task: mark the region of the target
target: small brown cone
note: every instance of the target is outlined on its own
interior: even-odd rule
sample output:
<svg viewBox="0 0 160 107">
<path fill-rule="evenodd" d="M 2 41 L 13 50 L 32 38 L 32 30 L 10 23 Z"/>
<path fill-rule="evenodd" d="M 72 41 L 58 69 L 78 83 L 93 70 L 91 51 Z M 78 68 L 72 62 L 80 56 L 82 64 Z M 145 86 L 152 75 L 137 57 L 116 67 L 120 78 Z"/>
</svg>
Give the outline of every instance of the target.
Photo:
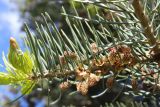
<svg viewBox="0 0 160 107">
<path fill-rule="evenodd" d="M 86 95 L 88 91 L 88 85 L 86 81 L 82 81 L 84 82 L 80 82 L 76 84 L 77 90 L 77 91 L 81 92 L 82 95 Z"/>
<path fill-rule="evenodd" d="M 70 87 L 70 83 L 68 82 L 62 82 L 59 86 L 60 89 L 65 90 L 69 88 Z"/>
<path fill-rule="evenodd" d="M 91 73 L 88 79 L 88 86 L 91 87 L 95 85 L 96 85 L 96 84 L 100 79 L 100 77 L 92 73 Z"/>
<path fill-rule="evenodd" d="M 64 51 L 64 56 L 71 59 L 75 60 L 77 57 L 76 53 L 69 51 Z"/>
<path fill-rule="evenodd" d="M 67 63 L 64 56 L 59 56 L 59 60 L 61 65 L 65 65 Z"/>
<path fill-rule="evenodd" d="M 98 47 L 96 43 L 91 43 L 90 48 L 91 46 L 91 49 L 94 54 L 98 52 L 99 51 Z"/>
<path fill-rule="evenodd" d="M 108 88 L 112 88 L 114 84 L 115 80 L 114 77 L 111 77 L 107 79 L 106 84 Z"/>
<path fill-rule="evenodd" d="M 136 91 L 138 87 L 138 83 L 136 79 L 132 79 L 131 82 L 132 89 Z"/>
</svg>

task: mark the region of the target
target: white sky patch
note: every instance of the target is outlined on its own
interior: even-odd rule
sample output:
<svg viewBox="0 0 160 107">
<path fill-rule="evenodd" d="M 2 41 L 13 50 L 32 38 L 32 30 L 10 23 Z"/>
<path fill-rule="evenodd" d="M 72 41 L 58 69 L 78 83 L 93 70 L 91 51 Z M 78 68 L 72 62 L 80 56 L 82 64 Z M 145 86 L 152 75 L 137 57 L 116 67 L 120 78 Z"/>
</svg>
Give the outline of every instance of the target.
<svg viewBox="0 0 160 107">
<path fill-rule="evenodd" d="M 0 23 L 1 21 L 3 23 L 0 27 L 1 29 L 3 25 L 4 24 L 6 24 L 9 29 L 10 30 L 12 35 L 17 35 L 20 31 L 20 27 L 21 29 L 22 23 L 20 21 L 18 13 L 14 12 L 5 12 L 1 13 L 0 21 L 1 19 Z"/>
<path fill-rule="evenodd" d="M 1 0 L 1 2 L 10 8 L 10 7 L 13 8 L 13 7 L 16 8 L 17 7 L 13 2 L 16 0 Z"/>
<path fill-rule="evenodd" d="M 10 1 L 10 0 L 4 0 L 0 1 L 3 2 L 8 8 L 8 9 L 4 11 L 0 11 L 0 24 L 1 22 L 0 27 L 1 31 L 2 29 L 6 24 L 9 30 L 10 30 L 11 36 L 16 37 L 14 38 L 19 39 L 19 34 L 21 33 L 22 21 L 20 19 L 20 14 L 16 5 L 17 4 L 13 4 L 15 3 Z"/>
<path fill-rule="evenodd" d="M 0 30 L 4 29 L 3 28 L 0 24 Z"/>
<path fill-rule="evenodd" d="M 9 33 L 9 35 L 4 35 L 7 36 L 16 38 L 17 42 L 19 43 L 20 47 L 24 47 L 24 42 L 22 38 L 26 36 L 25 32 L 21 31 L 22 25 L 23 25 L 23 21 L 20 15 L 19 9 L 16 3 L 16 0 L 1 0 L 1 3 L 4 4 L 6 9 L 3 10 L 5 11 L 0 11 L 0 31 L 6 31 L 6 28 Z M 0 39 L 0 42 L 4 42 L 4 40 L 2 39 Z"/>
</svg>

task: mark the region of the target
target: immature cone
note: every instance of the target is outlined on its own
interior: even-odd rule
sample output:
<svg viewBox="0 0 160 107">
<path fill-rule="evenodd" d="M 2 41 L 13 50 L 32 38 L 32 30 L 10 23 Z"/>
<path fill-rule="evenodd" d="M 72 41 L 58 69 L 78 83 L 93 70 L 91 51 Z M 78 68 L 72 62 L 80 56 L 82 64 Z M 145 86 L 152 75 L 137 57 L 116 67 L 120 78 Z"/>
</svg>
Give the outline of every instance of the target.
<svg viewBox="0 0 160 107">
<path fill-rule="evenodd" d="M 110 64 L 114 66 L 117 71 L 119 71 L 123 70 L 126 66 L 129 67 L 133 66 L 135 64 L 135 60 L 131 52 L 130 46 L 129 48 L 127 45 L 119 45 L 115 47 L 109 49 L 109 53 L 108 57 L 110 63 L 112 63 Z"/>
<path fill-rule="evenodd" d="M 65 90 L 69 88 L 70 87 L 70 83 L 68 82 L 62 82 L 59 86 L 60 89 Z"/>
<path fill-rule="evenodd" d="M 112 88 L 114 84 L 115 80 L 114 82 L 114 77 L 111 77 L 107 79 L 106 84 L 108 88 Z"/>
<path fill-rule="evenodd" d="M 99 67 L 104 65 L 105 63 L 106 62 L 102 59 L 93 59 L 91 64 L 93 65 L 91 66 L 98 66 Z"/>
<path fill-rule="evenodd" d="M 88 79 L 88 86 L 91 87 L 95 85 L 100 79 L 100 77 L 92 73 L 91 73 Z"/>
<path fill-rule="evenodd" d="M 111 65 L 115 65 L 117 62 L 119 64 L 121 59 L 120 58 L 120 57 L 116 50 L 114 48 L 112 49 L 111 50 L 109 53 L 108 57 L 109 61 L 111 64 Z"/>
<path fill-rule="evenodd" d="M 89 72 L 91 71 L 84 69 L 85 68 L 81 65 L 80 65 L 76 68 L 76 72 L 77 76 L 76 74 L 76 79 L 80 81 L 85 79 L 89 77 Z"/>
<path fill-rule="evenodd" d="M 136 79 L 132 79 L 131 81 L 131 85 L 133 90 L 137 90 L 138 87 L 138 83 Z"/>
<path fill-rule="evenodd" d="M 130 54 L 131 52 L 130 46 L 129 48 L 127 45 L 118 45 L 117 48 L 118 48 L 118 52 L 125 54 Z"/>
<path fill-rule="evenodd" d="M 99 50 L 99 49 L 96 43 L 91 43 L 90 48 L 91 46 L 91 49 L 94 54 L 98 52 Z"/>
<path fill-rule="evenodd" d="M 65 57 L 70 59 L 75 60 L 77 59 L 77 55 L 73 52 L 69 51 L 64 51 L 64 55 Z"/>
<path fill-rule="evenodd" d="M 67 63 L 64 56 L 59 56 L 59 60 L 61 65 L 65 65 Z"/>
<path fill-rule="evenodd" d="M 86 81 L 82 81 L 84 82 L 80 82 L 76 84 L 77 90 L 77 91 L 81 92 L 82 95 L 86 95 L 88 91 L 88 85 Z"/>
</svg>

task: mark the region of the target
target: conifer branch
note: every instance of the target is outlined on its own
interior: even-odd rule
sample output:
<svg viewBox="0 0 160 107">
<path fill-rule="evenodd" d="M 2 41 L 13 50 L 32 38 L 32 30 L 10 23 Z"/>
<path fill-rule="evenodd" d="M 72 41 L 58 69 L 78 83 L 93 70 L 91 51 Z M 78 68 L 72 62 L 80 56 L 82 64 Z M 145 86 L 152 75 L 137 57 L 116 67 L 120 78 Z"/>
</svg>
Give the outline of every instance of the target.
<svg viewBox="0 0 160 107">
<path fill-rule="evenodd" d="M 132 4 L 134 8 L 136 16 L 137 16 L 140 21 L 141 24 L 144 29 L 144 33 L 149 42 L 150 45 L 153 46 L 154 46 L 153 51 L 156 53 L 158 53 L 158 49 L 159 51 L 158 47 L 157 42 L 154 36 L 154 33 L 153 26 L 150 25 L 150 22 L 148 17 L 144 12 L 143 7 L 142 9 L 142 5 L 139 0 L 133 0 L 133 3 Z"/>
</svg>

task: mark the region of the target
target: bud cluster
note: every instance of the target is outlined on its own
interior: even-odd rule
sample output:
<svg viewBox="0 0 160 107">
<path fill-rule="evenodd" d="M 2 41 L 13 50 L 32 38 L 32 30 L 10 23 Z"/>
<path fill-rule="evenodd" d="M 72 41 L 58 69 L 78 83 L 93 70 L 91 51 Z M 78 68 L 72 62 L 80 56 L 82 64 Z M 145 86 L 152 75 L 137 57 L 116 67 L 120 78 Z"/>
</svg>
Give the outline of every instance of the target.
<svg viewBox="0 0 160 107">
<path fill-rule="evenodd" d="M 100 77 L 92 73 L 88 70 L 86 70 L 81 66 L 79 66 L 76 71 L 77 73 L 77 78 L 75 78 L 79 81 L 77 85 L 76 84 L 77 88 L 77 91 L 81 92 L 83 95 L 86 95 L 88 91 L 88 88 L 93 86 L 97 84 L 96 83 L 100 80 Z"/>
<path fill-rule="evenodd" d="M 79 91 L 82 95 L 86 95 L 88 92 L 89 88 L 95 86 L 100 80 L 102 75 L 103 76 L 110 74 L 109 70 L 110 71 L 114 71 L 112 72 L 115 73 L 115 71 L 119 71 L 123 70 L 127 67 L 132 67 L 137 64 L 136 63 L 135 57 L 133 55 L 130 47 L 126 45 L 118 45 L 114 47 L 109 48 L 105 51 L 108 51 L 108 54 L 104 55 L 99 55 L 101 48 L 98 47 L 96 43 L 92 43 L 90 46 L 93 54 L 93 58 L 89 61 L 90 66 L 88 66 L 82 63 L 74 63 L 77 64 L 75 68 L 74 67 L 76 85 L 77 91 Z M 71 60 L 75 60 L 73 61 L 79 62 L 77 56 L 74 52 L 66 51 L 64 51 L 63 56 L 60 57 L 60 62 L 62 65 L 67 63 L 68 59 Z M 106 81 L 106 85 L 108 88 L 112 88 L 115 82 L 115 78 L 116 79 L 114 76 L 109 78 Z M 69 82 L 64 82 L 59 85 L 59 87 L 63 90 L 69 88 L 70 84 Z M 131 84 L 132 87 L 135 91 L 137 88 L 137 81 L 134 79 L 132 79 Z"/>
<path fill-rule="evenodd" d="M 118 69 L 118 71 L 123 69 L 127 67 L 125 66 L 129 67 L 134 65 L 135 63 L 135 59 L 131 52 L 130 46 L 129 48 L 127 45 L 118 45 L 118 46 L 110 48 L 109 51 L 109 53 L 108 58 L 111 64 L 112 65 L 114 66 L 117 71 Z"/>
</svg>

